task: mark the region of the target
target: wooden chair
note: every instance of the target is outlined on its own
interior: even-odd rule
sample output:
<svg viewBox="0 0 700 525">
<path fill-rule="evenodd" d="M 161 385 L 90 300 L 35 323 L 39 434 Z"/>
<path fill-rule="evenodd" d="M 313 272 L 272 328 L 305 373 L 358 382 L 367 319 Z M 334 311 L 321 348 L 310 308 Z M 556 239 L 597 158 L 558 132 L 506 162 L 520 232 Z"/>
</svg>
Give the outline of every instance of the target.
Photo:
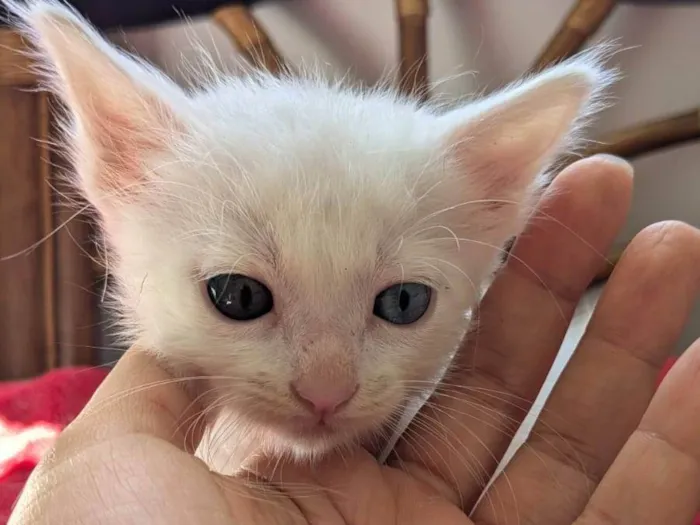
<svg viewBox="0 0 700 525">
<path fill-rule="evenodd" d="M 0 113 L 4 120 L 0 145 L 0 379 L 28 377 L 57 366 L 97 363 L 104 332 L 100 329 L 99 288 L 97 284 L 101 269 L 91 262 L 91 223 L 87 214 L 80 213 L 72 219 L 75 210 L 66 206 L 61 194 L 67 190 L 56 173 L 64 163 L 48 147 L 55 107 L 46 95 L 34 91 L 36 82 L 21 38 L 8 29 L 0 29 Z M 606 152 L 630 158 L 700 138 L 700 121 L 697 108 L 691 108 L 687 113 L 644 124 L 603 137 L 587 154 Z M 401 55 L 399 88 L 424 100 L 429 98 L 427 31 L 429 0 L 395 0 Z M 289 70 L 272 39 L 245 4 L 253 2 L 228 3 L 205 0 L 194 9 L 209 9 L 215 20 L 247 58 L 274 72 Z M 612 12 L 618 2 L 610 0 L 579 0 L 532 65 L 533 72 L 576 53 Z M 103 11 L 92 16 L 88 9 L 98 4 L 83 0 L 74 0 L 73 4 L 91 19 L 104 18 L 102 29 L 109 25 L 138 25 L 143 9 L 148 9 L 149 23 L 158 20 L 162 1 L 146 5 L 129 1 L 114 11 L 124 19 L 110 22 L 110 14 Z M 611 263 L 603 264 L 598 278 L 605 279 L 614 265 L 616 254 L 611 254 Z M 652 3 L 647 0 L 636 0 L 636 3 Z"/>
<path fill-rule="evenodd" d="M 92 364 L 94 360 L 93 349 L 99 345 L 98 312 L 93 286 L 95 280 L 89 257 L 83 252 L 89 249 L 90 226 L 81 215 L 59 228 L 75 212 L 58 202 L 57 195 L 63 187 L 56 175 L 62 161 L 51 154 L 48 144 L 51 136 L 52 105 L 48 95 L 36 91 L 36 81 L 22 39 L 15 33 L 5 28 L 0 30 L 0 113 L 3 123 L 0 133 L 0 379 L 21 378 L 35 375 L 57 366 Z"/>
</svg>

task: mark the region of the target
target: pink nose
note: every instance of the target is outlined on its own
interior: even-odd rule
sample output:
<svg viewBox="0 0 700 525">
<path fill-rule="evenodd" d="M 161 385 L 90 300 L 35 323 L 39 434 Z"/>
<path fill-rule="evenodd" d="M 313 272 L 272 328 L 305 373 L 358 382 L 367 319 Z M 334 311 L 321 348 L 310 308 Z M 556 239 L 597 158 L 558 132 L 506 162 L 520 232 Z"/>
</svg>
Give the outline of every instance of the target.
<svg viewBox="0 0 700 525">
<path fill-rule="evenodd" d="M 290 384 L 292 393 L 297 399 L 303 405 L 315 414 L 321 416 L 327 416 L 332 414 L 347 405 L 358 390 L 359 385 L 355 384 L 325 384 L 318 382 L 300 380 Z"/>
</svg>

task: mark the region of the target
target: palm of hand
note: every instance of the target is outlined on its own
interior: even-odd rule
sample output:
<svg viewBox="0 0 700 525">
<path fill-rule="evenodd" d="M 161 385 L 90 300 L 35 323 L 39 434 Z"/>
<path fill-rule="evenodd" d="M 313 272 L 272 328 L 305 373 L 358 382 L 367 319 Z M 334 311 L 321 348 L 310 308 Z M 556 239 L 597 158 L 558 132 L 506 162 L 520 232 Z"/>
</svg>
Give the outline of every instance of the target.
<svg viewBox="0 0 700 525">
<path fill-rule="evenodd" d="M 379 465 L 368 452 L 358 449 L 353 456 L 334 457 L 324 464 L 316 465 L 312 472 L 306 469 L 286 470 L 280 483 L 285 487 L 286 494 L 262 484 L 239 478 L 228 478 L 210 471 L 204 462 L 166 441 L 136 433 L 108 439 L 83 451 L 79 456 L 80 468 L 76 469 L 73 462 L 46 462 L 39 469 L 52 471 L 48 478 L 57 482 L 42 486 L 42 492 L 51 494 L 52 499 L 67 501 L 66 505 L 57 507 L 51 517 L 57 523 L 79 523 L 87 518 L 84 506 L 71 504 L 74 494 L 82 494 L 84 498 L 100 502 L 99 523 L 106 525 L 122 525 L 127 523 L 183 525 L 187 524 L 228 525 L 235 523 L 314 525 L 318 524 L 379 525 L 388 523 L 421 524 L 434 522 L 446 525 L 467 525 L 472 523 L 458 507 L 443 499 L 427 485 L 417 481 L 401 470 Z"/>
</svg>

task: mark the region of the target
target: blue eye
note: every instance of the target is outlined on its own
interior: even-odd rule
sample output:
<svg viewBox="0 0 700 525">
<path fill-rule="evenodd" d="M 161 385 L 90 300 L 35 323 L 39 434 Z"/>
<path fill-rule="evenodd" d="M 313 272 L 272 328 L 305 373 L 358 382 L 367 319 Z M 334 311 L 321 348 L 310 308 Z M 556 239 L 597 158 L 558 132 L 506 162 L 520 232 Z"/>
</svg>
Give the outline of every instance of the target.
<svg viewBox="0 0 700 525">
<path fill-rule="evenodd" d="M 375 299 L 373 314 L 376 316 L 390 323 L 400 325 L 412 324 L 420 319 L 426 312 L 429 306 L 432 292 L 431 288 L 425 285 L 417 283 L 398 283 L 380 292 Z"/>
<path fill-rule="evenodd" d="M 229 318 L 238 321 L 250 321 L 263 316 L 271 311 L 273 307 L 273 299 L 272 294 L 266 286 L 258 281 L 246 276 L 238 274 L 222 274 L 210 278 L 207 282 L 207 289 L 208 295 L 213 304 L 220 313 Z"/>
</svg>

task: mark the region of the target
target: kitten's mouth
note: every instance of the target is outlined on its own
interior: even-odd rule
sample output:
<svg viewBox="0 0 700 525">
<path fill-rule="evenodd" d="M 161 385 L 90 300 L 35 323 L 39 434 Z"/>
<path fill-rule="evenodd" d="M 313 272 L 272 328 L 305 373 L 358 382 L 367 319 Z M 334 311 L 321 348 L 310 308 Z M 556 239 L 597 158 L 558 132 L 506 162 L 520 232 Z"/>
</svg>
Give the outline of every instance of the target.
<svg viewBox="0 0 700 525">
<path fill-rule="evenodd" d="M 342 419 L 335 417 L 327 418 L 316 416 L 294 416 L 287 426 L 293 431 L 302 435 L 316 436 L 328 436 L 333 435 L 341 431 L 342 425 Z"/>
<path fill-rule="evenodd" d="M 371 432 L 379 424 L 376 418 L 364 417 L 352 417 L 334 416 L 327 418 L 299 415 L 292 418 L 275 426 L 279 432 L 291 438 L 301 442 L 314 444 L 319 443 L 327 444 L 332 443 L 336 444 L 350 440 Z"/>
<path fill-rule="evenodd" d="M 324 439 L 333 437 L 338 435 L 342 432 L 337 426 L 335 427 L 325 421 L 321 420 L 320 421 L 304 423 L 295 426 L 293 430 L 303 438 L 322 438 Z"/>
</svg>

